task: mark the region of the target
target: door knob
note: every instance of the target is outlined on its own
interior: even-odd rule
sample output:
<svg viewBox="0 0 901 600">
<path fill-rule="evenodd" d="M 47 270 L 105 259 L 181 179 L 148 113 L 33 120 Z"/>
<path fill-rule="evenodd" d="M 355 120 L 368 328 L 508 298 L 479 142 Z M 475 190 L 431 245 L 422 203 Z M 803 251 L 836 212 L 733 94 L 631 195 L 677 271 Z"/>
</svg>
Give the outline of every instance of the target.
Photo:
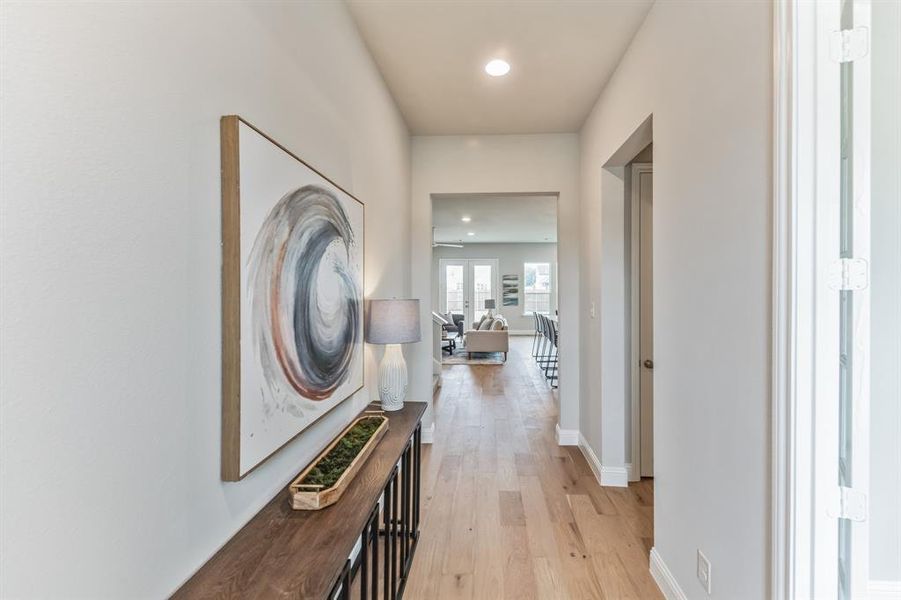
<svg viewBox="0 0 901 600">
<path fill-rule="evenodd" d="M 643 361 L 643 366 L 648 369 L 653 369 L 654 365 L 653 366 L 653 361 L 648 359 Z"/>
</svg>

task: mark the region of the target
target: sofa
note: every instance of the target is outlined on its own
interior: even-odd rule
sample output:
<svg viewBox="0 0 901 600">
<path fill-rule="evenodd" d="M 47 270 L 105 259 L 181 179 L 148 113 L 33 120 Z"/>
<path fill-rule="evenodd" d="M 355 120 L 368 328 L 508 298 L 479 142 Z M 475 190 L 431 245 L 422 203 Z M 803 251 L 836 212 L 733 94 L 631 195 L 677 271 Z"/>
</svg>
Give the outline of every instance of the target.
<svg viewBox="0 0 901 600">
<path fill-rule="evenodd" d="M 470 359 L 473 353 L 488 353 L 503 352 L 505 361 L 509 350 L 509 339 L 508 324 L 505 318 L 499 314 L 492 317 L 485 317 L 474 323 L 472 329 L 466 332 L 464 338 L 464 345 Z"/>
</svg>

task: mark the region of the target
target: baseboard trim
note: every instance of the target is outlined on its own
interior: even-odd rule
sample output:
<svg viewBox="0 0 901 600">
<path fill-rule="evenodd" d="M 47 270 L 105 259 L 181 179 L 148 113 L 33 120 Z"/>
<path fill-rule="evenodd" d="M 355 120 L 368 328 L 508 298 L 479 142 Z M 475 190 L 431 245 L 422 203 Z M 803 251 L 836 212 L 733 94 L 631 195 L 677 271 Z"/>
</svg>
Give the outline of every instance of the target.
<svg viewBox="0 0 901 600">
<path fill-rule="evenodd" d="M 603 466 L 595 453 L 583 435 L 579 432 L 578 445 L 582 453 L 590 467 L 599 485 L 609 487 L 628 487 L 629 482 L 627 468 L 621 467 Z"/>
<path fill-rule="evenodd" d="M 641 478 L 636 467 L 631 463 L 626 463 L 625 467 L 627 472 L 627 477 L 629 482 L 639 481 Z"/>
<path fill-rule="evenodd" d="M 629 482 L 627 469 L 624 467 L 609 467 L 601 465 L 601 485 L 609 487 L 628 487 Z"/>
<path fill-rule="evenodd" d="M 651 575 L 666 600 L 687 600 L 687 597 L 681 588 L 670 570 L 665 563 L 655 547 L 651 547 L 649 563 Z"/>
<path fill-rule="evenodd" d="M 582 453 L 593 473 L 599 485 L 602 485 L 602 467 L 600 461 L 585 438 L 580 431 L 578 445 Z"/>
<path fill-rule="evenodd" d="M 534 336 L 536 331 L 532 330 L 520 330 L 508 329 L 508 335 L 515 336 Z"/>
<path fill-rule="evenodd" d="M 901 581 L 891 581 L 869 580 L 867 588 L 867 592 L 869 600 L 898 600 L 901 596 Z"/>
<path fill-rule="evenodd" d="M 555 436 L 558 446 L 579 446 L 580 431 L 576 430 L 571 430 L 561 429 L 558 422 L 555 426 Z"/>
<path fill-rule="evenodd" d="M 423 427 L 421 433 L 421 442 L 425 444 L 432 444 L 434 440 L 435 428 L 435 423 L 433 423 L 428 427 Z"/>
</svg>

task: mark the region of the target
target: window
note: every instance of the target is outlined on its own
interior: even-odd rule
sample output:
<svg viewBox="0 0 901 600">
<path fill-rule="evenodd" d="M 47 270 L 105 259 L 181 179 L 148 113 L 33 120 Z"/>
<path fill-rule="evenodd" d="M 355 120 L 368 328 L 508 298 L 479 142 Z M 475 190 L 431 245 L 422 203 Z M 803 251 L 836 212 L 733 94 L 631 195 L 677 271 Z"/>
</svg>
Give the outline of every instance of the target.
<svg viewBox="0 0 901 600">
<path fill-rule="evenodd" d="M 536 312 L 544 314 L 551 314 L 551 301 L 552 287 L 550 263 L 524 263 L 524 270 L 523 301 L 525 314 Z"/>
</svg>

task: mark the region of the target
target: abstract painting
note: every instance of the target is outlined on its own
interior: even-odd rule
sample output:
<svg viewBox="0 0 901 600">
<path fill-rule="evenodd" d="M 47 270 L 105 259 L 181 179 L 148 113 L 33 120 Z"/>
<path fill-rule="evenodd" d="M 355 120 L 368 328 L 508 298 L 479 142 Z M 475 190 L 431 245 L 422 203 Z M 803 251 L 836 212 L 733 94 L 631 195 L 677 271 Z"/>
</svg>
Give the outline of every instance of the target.
<svg viewBox="0 0 901 600">
<path fill-rule="evenodd" d="M 241 118 L 229 115 L 221 120 L 223 215 L 223 419 L 222 478 L 231 482 L 242 478 L 323 415 L 363 387 L 363 244 L 364 204 Z"/>
<path fill-rule="evenodd" d="M 519 276 L 515 274 L 508 274 L 502 276 L 502 298 L 503 306 L 519 306 Z"/>
</svg>

